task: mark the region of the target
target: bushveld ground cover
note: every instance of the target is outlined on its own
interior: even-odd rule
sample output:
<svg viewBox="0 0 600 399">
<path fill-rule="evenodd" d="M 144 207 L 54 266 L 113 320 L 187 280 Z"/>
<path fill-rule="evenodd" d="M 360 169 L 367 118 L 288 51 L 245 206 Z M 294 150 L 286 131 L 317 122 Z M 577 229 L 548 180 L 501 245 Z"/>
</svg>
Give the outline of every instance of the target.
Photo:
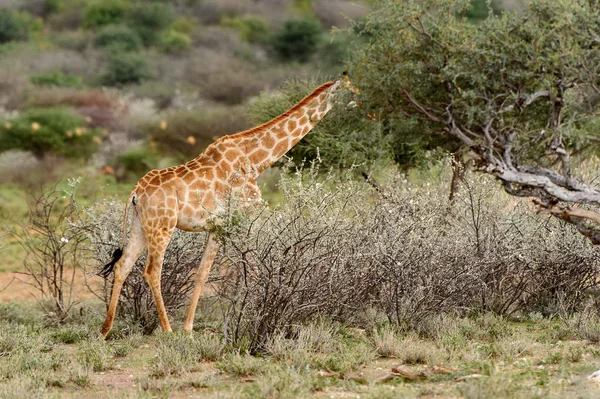
<svg viewBox="0 0 600 399">
<path fill-rule="evenodd" d="M 220 333 L 204 328 L 189 337 L 180 333 L 143 336 L 133 330 L 105 342 L 98 339 L 97 330 L 103 316 L 102 307 L 84 302 L 82 315 L 60 327 L 44 328 L 40 313 L 30 312 L 27 304 L 3 305 L 1 310 L 0 343 L 0 398 L 43 397 L 197 397 L 234 398 L 358 397 L 362 398 L 401 397 L 530 398 L 535 397 L 568 398 L 596 397 L 600 389 L 597 382 L 586 378 L 600 367 L 600 353 L 596 343 L 580 339 L 568 322 L 545 319 L 534 313 L 520 320 L 512 320 L 490 314 L 467 318 L 436 316 L 425 320 L 422 333 L 399 331 L 384 325 L 371 330 L 345 327 L 332 321 L 320 320 L 296 328 L 292 336 L 273 336 L 262 353 L 254 356 L 226 343 Z M 183 318 L 175 320 L 180 327 Z"/>
</svg>

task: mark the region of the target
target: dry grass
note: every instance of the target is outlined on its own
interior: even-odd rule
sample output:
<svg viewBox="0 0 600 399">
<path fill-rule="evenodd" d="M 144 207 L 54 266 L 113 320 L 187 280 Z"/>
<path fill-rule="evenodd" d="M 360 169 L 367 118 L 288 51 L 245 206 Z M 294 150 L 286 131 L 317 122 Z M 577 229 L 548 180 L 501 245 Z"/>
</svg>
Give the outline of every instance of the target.
<svg viewBox="0 0 600 399">
<path fill-rule="evenodd" d="M 95 397 L 108 394 L 134 398 L 141 392 L 145 395 L 174 397 L 185 396 L 253 398 L 283 398 L 332 396 L 337 397 L 357 396 L 370 398 L 407 397 L 428 393 L 441 397 L 484 397 L 521 398 L 539 396 L 562 398 L 593 397 L 600 392 L 600 386 L 586 378 L 600 367 L 600 354 L 595 345 L 584 341 L 539 342 L 545 330 L 561 322 L 545 319 L 515 323 L 501 319 L 493 322 L 496 329 L 515 332 L 514 336 L 489 335 L 490 322 L 482 319 L 452 318 L 445 325 L 470 325 L 468 334 L 484 340 L 469 339 L 458 352 L 439 346 L 436 339 L 420 338 L 414 333 L 398 335 L 388 326 L 382 326 L 381 333 L 369 337 L 361 331 L 348 329 L 336 323 L 321 321 L 299 328 L 294 336 L 275 338 L 271 345 L 287 348 L 287 355 L 271 350 L 259 356 L 252 356 L 223 344 L 220 334 L 196 333 L 191 337 L 178 333 L 142 337 L 137 335 L 104 343 L 91 337 L 70 344 L 64 343 L 67 332 L 82 331 L 83 323 L 99 324 L 102 314 L 83 319 L 75 319 L 67 326 L 44 329 L 37 328 L 33 318 L 16 318 L 0 312 L 6 318 L 0 332 L 0 398 L 75 395 L 79 397 Z M 375 359 L 372 355 L 383 348 L 382 341 L 388 341 L 386 353 L 394 352 L 396 357 Z"/>
</svg>

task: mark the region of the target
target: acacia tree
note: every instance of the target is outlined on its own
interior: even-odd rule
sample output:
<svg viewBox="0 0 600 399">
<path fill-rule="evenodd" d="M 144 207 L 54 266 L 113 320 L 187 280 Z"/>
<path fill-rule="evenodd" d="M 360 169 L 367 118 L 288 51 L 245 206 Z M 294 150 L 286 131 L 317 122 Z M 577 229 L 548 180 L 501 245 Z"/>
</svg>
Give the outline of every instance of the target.
<svg viewBox="0 0 600 399">
<path fill-rule="evenodd" d="M 599 118 L 596 103 L 600 97 L 600 3 L 596 0 L 532 0 L 518 13 L 493 14 L 477 25 L 464 18 L 469 8 L 468 0 L 388 0 L 363 24 L 363 32 L 371 36 L 371 42 L 354 53 L 353 78 L 364 94 L 364 110 L 388 124 L 390 133 L 397 135 L 415 133 L 452 150 L 459 146 L 474 159 L 479 169 L 498 178 L 510 195 L 533 198 L 537 205 L 559 218 L 573 224 L 596 244 L 600 243 L 600 213 L 593 207 L 600 205 L 600 189 L 578 177 L 576 168 L 572 166 L 573 155 L 586 146 L 593 147 Z"/>
</svg>

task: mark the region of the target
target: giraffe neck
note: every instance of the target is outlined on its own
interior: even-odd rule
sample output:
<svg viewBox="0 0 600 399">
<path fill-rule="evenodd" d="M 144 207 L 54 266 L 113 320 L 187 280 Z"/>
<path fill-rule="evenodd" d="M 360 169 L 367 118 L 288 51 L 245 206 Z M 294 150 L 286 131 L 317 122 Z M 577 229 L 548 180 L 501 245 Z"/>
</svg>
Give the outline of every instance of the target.
<svg viewBox="0 0 600 399">
<path fill-rule="evenodd" d="M 317 88 L 309 95 L 285 113 L 262 125 L 244 132 L 223 137 L 212 145 L 216 146 L 220 144 L 239 149 L 247 160 L 249 160 L 255 171 L 259 174 L 278 160 L 300 141 L 332 107 L 331 96 L 339 84 L 335 82 L 328 82 Z"/>
</svg>

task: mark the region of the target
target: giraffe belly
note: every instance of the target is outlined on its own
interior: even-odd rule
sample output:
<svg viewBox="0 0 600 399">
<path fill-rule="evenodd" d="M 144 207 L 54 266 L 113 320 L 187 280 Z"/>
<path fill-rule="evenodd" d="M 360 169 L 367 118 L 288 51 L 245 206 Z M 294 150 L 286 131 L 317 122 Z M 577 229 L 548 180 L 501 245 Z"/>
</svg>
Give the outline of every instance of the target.
<svg viewBox="0 0 600 399">
<path fill-rule="evenodd" d="M 181 211 L 178 216 L 178 219 L 176 227 L 182 230 L 187 231 L 204 231 L 208 230 L 216 217 L 210 215 L 205 211 L 189 212 L 185 212 Z"/>
</svg>

